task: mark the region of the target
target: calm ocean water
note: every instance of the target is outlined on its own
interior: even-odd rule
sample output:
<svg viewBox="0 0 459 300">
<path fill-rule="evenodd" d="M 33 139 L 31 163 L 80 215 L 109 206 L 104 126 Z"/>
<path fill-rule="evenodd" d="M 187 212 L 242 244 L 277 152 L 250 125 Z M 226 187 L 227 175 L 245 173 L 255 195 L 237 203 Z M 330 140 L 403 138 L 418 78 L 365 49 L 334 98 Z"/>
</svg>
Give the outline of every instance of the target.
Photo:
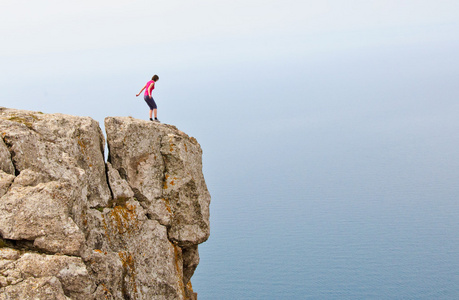
<svg viewBox="0 0 459 300">
<path fill-rule="evenodd" d="M 207 183 L 212 196 L 211 211 L 211 238 L 199 247 L 201 260 L 192 282 L 200 300 L 219 299 L 459 299 L 459 159 L 457 148 L 456 125 L 445 122 L 433 125 L 426 122 L 398 126 L 395 130 L 381 130 L 376 127 L 360 126 L 358 131 L 351 125 L 309 129 L 306 126 L 256 134 L 228 129 L 219 146 L 204 145 L 204 169 Z"/>
</svg>

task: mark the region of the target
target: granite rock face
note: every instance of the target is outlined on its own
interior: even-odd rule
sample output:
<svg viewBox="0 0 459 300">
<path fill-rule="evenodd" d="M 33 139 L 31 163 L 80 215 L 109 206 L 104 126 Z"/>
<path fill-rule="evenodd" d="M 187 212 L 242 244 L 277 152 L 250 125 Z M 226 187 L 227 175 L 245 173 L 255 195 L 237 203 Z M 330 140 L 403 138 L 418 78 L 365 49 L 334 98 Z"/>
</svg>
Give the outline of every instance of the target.
<svg viewBox="0 0 459 300">
<path fill-rule="evenodd" d="M 198 245 L 209 238 L 209 211 L 210 197 L 202 172 L 202 150 L 195 139 L 168 125 L 122 117 L 106 118 L 105 125 L 109 150 L 108 163 L 104 159 L 104 137 L 98 123 L 90 118 L 0 108 L 0 299 L 197 299 L 189 282 L 199 262 Z"/>
<path fill-rule="evenodd" d="M 129 184 L 133 189 L 135 196 L 151 218 L 168 227 L 168 235 L 173 242 L 182 247 L 192 246 L 204 242 L 209 237 L 209 210 L 210 196 L 203 177 L 201 157 L 202 151 L 197 141 L 172 126 L 142 121 L 127 117 L 105 118 L 105 124 L 110 155 L 109 159 L 112 165 Z"/>
</svg>

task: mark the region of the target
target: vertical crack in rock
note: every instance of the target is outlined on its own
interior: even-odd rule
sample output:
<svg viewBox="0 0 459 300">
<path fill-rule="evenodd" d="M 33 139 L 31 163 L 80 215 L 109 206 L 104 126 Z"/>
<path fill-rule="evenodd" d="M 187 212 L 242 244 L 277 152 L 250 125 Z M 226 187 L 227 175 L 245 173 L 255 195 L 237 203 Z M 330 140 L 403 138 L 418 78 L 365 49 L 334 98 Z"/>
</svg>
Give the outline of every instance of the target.
<svg viewBox="0 0 459 300">
<path fill-rule="evenodd" d="M 104 138 L 97 122 L 89 118 L 58 114 L 46 114 L 0 107 L 0 294 L 9 299 L 47 298 L 64 299 L 196 299 L 190 280 L 199 261 L 198 244 L 206 240 L 209 234 L 208 213 L 210 198 L 202 175 L 201 150 L 197 142 L 173 126 L 120 117 L 106 119 L 108 162 L 104 161 Z"/>
<path fill-rule="evenodd" d="M 112 199 L 114 199 L 113 189 L 112 191 L 109 175 L 109 170 L 108 163 L 106 163 L 105 166 L 105 173 L 107 185 L 110 192 L 110 199 L 114 200 Z"/>
</svg>

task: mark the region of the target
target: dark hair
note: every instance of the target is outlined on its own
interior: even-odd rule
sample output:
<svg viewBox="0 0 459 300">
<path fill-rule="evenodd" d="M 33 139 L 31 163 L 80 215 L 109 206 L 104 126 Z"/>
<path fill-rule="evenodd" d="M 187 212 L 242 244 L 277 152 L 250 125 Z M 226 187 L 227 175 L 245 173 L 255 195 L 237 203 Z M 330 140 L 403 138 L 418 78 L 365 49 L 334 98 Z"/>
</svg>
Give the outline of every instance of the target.
<svg viewBox="0 0 459 300">
<path fill-rule="evenodd" d="M 152 80 L 156 82 L 157 81 L 159 80 L 159 76 L 158 75 L 154 75 L 152 78 Z"/>
</svg>

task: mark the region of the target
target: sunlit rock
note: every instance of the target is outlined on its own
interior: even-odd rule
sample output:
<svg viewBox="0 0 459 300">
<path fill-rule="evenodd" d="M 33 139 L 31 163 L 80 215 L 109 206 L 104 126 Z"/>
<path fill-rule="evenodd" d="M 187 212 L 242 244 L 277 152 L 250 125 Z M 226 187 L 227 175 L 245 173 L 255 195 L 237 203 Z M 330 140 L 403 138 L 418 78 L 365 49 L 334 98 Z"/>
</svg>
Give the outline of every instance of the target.
<svg viewBox="0 0 459 300">
<path fill-rule="evenodd" d="M 172 126 L 126 118 L 107 118 L 105 122 L 110 152 L 109 163 L 104 160 L 104 137 L 97 122 L 89 118 L 0 108 L 0 299 L 196 299 L 190 280 L 199 262 L 198 245 L 209 237 L 209 212 L 210 196 L 202 174 L 201 149 L 197 141 Z"/>
</svg>

